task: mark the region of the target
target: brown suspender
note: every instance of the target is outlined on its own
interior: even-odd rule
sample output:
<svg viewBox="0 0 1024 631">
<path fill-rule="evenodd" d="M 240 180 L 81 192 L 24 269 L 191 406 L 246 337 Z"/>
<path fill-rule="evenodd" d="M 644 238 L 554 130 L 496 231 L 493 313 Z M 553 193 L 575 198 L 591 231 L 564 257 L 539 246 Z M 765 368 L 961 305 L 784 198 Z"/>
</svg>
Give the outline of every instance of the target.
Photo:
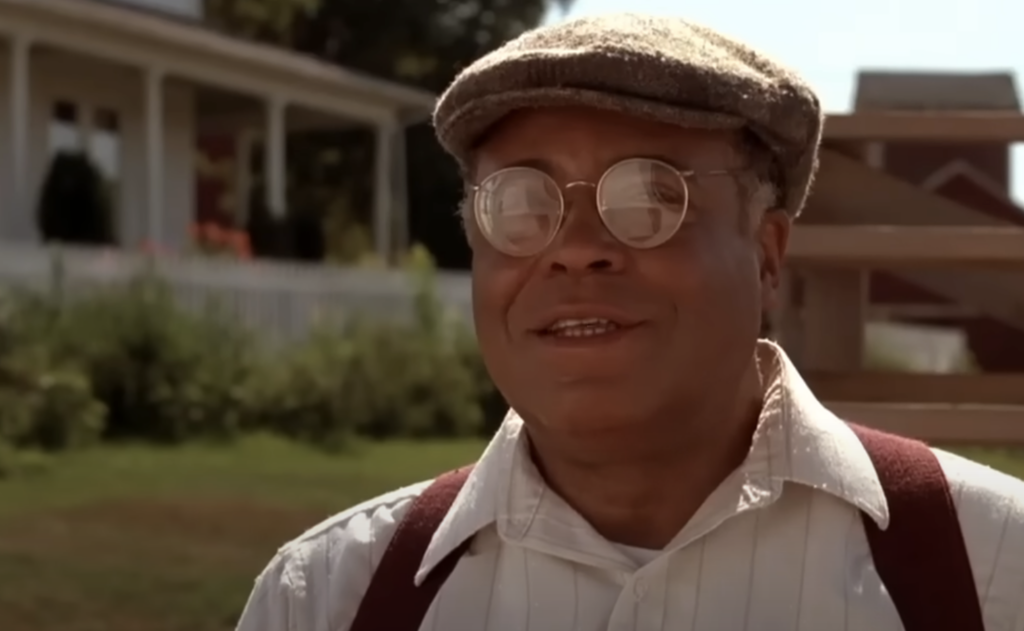
<svg viewBox="0 0 1024 631">
<path fill-rule="evenodd" d="M 933 631 L 940 628 L 961 631 L 984 631 L 982 612 L 957 513 L 941 466 L 931 450 L 923 443 L 850 424 L 867 451 L 877 471 L 888 502 L 891 524 L 882 532 L 868 515 L 861 514 L 875 565 L 897 609 L 905 631 Z M 442 475 L 414 501 L 398 528 L 373 577 L 349 631 L 418 631 L 434 598 L 469 546 L 468 540 L 441 562 L 418 588 L 413 580 L 431 539 L 469 475 L 471 466 Z"/>
<path fill-rule="evenodd" d="M 467 540 L 436 566 L 423 583 L 418 586 L 413 581 L 434 533 L 440 525 L 467 479 L 472 468 L 468 466 L 441 475 L 416 498 L 397 528 L 373 576 L 349 631 L 418 631 L 436 595 L 469 546 L 471 540 Z"/>
<path fill-rule="evenodd" d="M 944 472 L 933 452 L 924 443 L 851 424 L 872 460 L 887 499 L 890 515 L 889 527 L 883 532 L 870 517 L 862 513 L 862 519 L 875 566 L 897 609 L 906 631 L 927 631 L 931 629 L 947 629 L 959 631 L 984 631 L 984 622 L 976 585 L 957 513 Z"/>
</svg>

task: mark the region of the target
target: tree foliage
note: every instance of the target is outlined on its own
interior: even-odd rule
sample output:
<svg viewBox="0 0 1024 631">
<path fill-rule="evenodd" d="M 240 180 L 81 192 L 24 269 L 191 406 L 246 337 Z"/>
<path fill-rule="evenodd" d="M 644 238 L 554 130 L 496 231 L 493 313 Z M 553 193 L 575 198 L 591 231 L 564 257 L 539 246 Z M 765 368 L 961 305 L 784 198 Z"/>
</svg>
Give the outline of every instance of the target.
<svg viewBox="0 0 1024 631">
<path fill-rule="evenodd" d="M 322 0 L 205 0 L 205 18 L 212 26 L 236 36 L 282 45 L 286 45 L 289 41 L 292 27 L 301 16 L 309 15 L 320 6 Z"/>
<path fill-rule="evenodd" d="M 500 44 L 541 23 L 549 9 L 567 10 L 573 0 L 376 0 L 369 2 L 334 0 L 207 0 L 210 22 L 228 33 L 284 46 L 351 69 L 440 93 L 462 68 Z M 462 195 L 461 181 L 453 162 L 443 154 L 427 122 L 411 127 L 407 134 L 408 185 L 411 234 L 430 249 L 441 267 L 465 267 L 468 263 L 468 252 L 455 211 Z M 368 207 L 364 200 L 372 198 L 372 135 L 360 130 L 308 135 L 289 144 L 290 163 L 308 165 L 308 169 L 292 169 L 292 189 L 308 196 L 312 190 L 328 187 L 333 191 L 319 197 L 341 197 L 345 202 L 324 207 L 347 208 L 357 221 L 367 222 Z M 316 158 L 331 151 L 330 177 L 324 177 L 324 161 Z M 325 216 L 323 223 L 348 225 L 352 217 L 340 219 Z M 306 202 L 289 205 L 307 207 Z"/>
<path fill-rule="evenodd" d="M 299 50 L 374 75 L 413 85 L 435 92 L 441 92 L 460 69 L 504 42 L 541 23 L 548 10 L 555 7 L 567 10 L 572 0 L 381 0 L 361 3 L 324 0 L 318 10 L 298 19 L 294 26 L 292 44 Z"/>
</svg>

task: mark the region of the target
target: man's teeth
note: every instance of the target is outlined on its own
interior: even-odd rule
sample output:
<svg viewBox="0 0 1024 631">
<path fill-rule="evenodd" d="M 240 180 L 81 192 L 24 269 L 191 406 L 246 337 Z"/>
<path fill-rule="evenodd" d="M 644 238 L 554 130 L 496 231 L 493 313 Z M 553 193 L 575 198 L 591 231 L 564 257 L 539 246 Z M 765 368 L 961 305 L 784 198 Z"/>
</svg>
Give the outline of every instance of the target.
<svg viewBox="0 0 1024 631">
<path fill-rule="evenodd" d="M 548 329 L 548 334 L 557 337 L 585 337 L 606 334 L 614 331 L 618 329 L 619 325 L 609 320 L 598 318 L 589 318 L 587 319 L 567 319 L 558 321 Z"/>
</svg>

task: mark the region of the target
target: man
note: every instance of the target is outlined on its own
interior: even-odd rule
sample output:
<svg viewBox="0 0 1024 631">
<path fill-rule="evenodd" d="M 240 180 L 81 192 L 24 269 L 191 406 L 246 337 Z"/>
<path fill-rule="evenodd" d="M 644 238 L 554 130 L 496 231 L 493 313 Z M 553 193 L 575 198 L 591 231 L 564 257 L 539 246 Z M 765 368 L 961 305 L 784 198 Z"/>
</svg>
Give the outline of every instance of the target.
<svg viewBox="0 0 1024 631">
<path fill-rule="evenodd" d="M 900 440 L 857 433 L 816 401 L 780 348 L 758 338 L 761 313 L 774 307 L 790 225 L 803 206 L 816 165 L 822 118 L 816 96 L 798 77 L 741 44 L 683 20 L 617 15 L 566 22 L 527 33 L 464 70 L 441 99 L 434 118 L 439 139 L 464 168 L 467 182 L 466 226 L 472 249 L 476 331 L 487 367 L 513 410 L 474 468 L 442 492 L 427 483 L 396 491 L 339 514 L 282 548 L 260 577 L 238 628 L 242 631 L 346 631 L 357 628 L 398 631 L 397 615 L 409 631 L 602 629 L 719 631 L 724 629 L 885 631 L 924 626 L 930 604 L 911 594 L 916 578 L 937 586 L 966 579 L 966 587 L 932 599 L 939 609 L 954 596 L 987 630 L 1024 630 L 1024 483 L 958 457 L 904 440 L 893 452 L 926 456 L 897 472 L 877 455 Z M 960 516 L 930 520 L 929 502 L 897 487 L 915 482 L 937 455 L 941 517 L 944 473 Z M 952 521 L 953 534 L 918 557 L 901 556 Z M 947 576 L 927 576 L 931 562 L 958 555 L 964 564 Z M 946 617 L 930 629 L 969 628 Z"/>
</svg>

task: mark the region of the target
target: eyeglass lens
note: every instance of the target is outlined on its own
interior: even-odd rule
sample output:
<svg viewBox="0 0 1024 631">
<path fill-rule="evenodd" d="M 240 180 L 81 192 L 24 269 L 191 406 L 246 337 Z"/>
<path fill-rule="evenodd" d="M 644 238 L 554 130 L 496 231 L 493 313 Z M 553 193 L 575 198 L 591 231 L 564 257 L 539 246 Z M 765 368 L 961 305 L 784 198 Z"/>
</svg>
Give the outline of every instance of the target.
<svg viewBox="0 0 1024 631">
<path fill-rule="evenodd" d="M 663 244 L 676 233 L 683 221 L 688 204 L 688 190 L 684 179 L 674 167 L 659 161 L 646 159 L 631 159 L 616 164 L 607 171 L 597 185 L 596 196 L 597 209 L 605 226 L 616 239 L 634 248 L 648 249 Z M 496 172 L 484 180 L 478 188 L 474 197 L 474 212 L 482 233 L 495 248 L 511 256 L 529 256 L 537 254 L 550 244 L 561 225 L 564 212 L 564 200 L 561 189 L 550 176 L 538 169 L 514 167 Z"/>
</svg>

